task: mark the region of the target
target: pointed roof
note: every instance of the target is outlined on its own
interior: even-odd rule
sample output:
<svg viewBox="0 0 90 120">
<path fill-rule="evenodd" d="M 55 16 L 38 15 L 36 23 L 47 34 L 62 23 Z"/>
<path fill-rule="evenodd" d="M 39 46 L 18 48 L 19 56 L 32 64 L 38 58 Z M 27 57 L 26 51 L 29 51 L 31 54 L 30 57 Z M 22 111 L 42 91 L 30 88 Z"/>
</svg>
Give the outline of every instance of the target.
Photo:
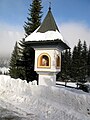
<svg viewBox="0 0 90 120">
<path fill-rule="evenodd" d="M 59 31 L 58 27 L 57 26 L 51 11 L 51 8 L 49 6 L 49 10 L 43 22 L 40 27 L 37 31 L 38 32 L 45 33 L 43 32 L 52 31 L 57 31 L 55 30 Z"/>
<path fill-rule="evenodd" d="M 37 45 L 37 46 L 41 44 L 44 45 L 48 45 L 48 42 L 49 44 L 51 40 L 51 43 L 58 44 L 60 45 L 60 43 L 62 47 L 63 45 L 63 48 L 68 49 L 69 48 L 67 44 L 65 43 L 61 34 L 57 26 L 51 11 L 51 9 L 49 6 L 49 10 L 45 18 L 40 26 L 32 33 L 27 37 L 25 39 L 26 42 L 29 43 L 31 44 L 29 45 L 35 46 L 33 45 Z"/>
<path fill-rule="evenodd" d="M 63 41 L 63 38 L 57 26 L 51 11 L 51 9 L 49 6 L 49 10 L 45 18 L 40 26 L 32 33 L 24 40 L 27 41 L 37 41 L 44 40 L 42 41 L 48 40 L 52 40 L 59 39 Z"/>
</svg>

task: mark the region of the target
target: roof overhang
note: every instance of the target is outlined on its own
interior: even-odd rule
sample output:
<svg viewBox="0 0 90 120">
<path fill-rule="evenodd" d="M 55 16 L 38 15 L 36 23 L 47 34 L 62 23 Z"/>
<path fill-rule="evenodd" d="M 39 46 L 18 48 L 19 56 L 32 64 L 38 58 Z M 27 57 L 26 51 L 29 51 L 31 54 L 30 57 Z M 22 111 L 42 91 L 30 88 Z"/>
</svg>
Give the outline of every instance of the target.
<svg viewBox="0 0 90 120">
<path fill-rule="evenodd" d="M 62 48 L 62 50 L 69 49 L 71 48 L 65 43 L 61 40 L 57 39 L 55 40 L 51 40 L 41 41 L 43 40 L 39 41 L 26 41 L 25 44 L 31 46 L 33 48 L 42 48 L 47 47 L 45 48 L 50 47 L 48 48 L 52 47 L 51 48 L 53 47 L 58 48 Z"/>
</svg>

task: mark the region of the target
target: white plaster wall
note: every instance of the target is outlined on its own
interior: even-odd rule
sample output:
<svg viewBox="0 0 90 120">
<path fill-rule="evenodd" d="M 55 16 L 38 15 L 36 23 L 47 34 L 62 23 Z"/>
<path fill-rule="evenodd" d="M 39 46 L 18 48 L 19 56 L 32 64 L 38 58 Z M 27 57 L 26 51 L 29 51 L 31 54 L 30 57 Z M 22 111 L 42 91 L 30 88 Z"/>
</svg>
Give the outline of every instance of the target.
<svg viewBox="0 0 90 120">
<path fill-rule="evenodd" d="M 61 54 L 59 50 L 55 49 L 48 49 L 50 50 L 46 49 L 35 49 L 35 63 L 34 70 L 37 71 L 43 71 L 54 72 L 58 72 L 62 70 L 58 68 L 57 70 L 56 66 L 56 55 L 57 53 L 60 57 L 61 59 Z M 48 53 L 50 55 L 51 59 L 51 65 L 50 66 L 52 67 L 48 68 L 41 68 L 37 66 L 38 64 L 37 65 L 38 61 L 38 58 L 40 54 L 42 54 L 43 53 Z"/>
<path fill-rule="evenodd" d="M 54 74 L 45 74 L 39 73 L 39 85 L 52 86 L 56 86 L 56 74 L 52 73 Z"/>
<path fill-rule="evenodd" d="M 39 74 L 39 85 L 51 86 L 55 86 L 56 84 L 56 75 L 61 69 L 56 67 L 56 61 L 57 55 L 60 56 L 61 59 L 61 53 L 58 49 L 54 48 L 56 49 L 53 48 L 49 49 L 51 48 L 47 49 L 49 48 L 45 49 L 47 48 L 43 49 L 45 48 L 41 49 L 43 48 L 39 49 L 41 48 L 37 49 L 39 48 L 35 49 L 35 66 L 34 70 Z M 50 61 L 51 59 L 50 63 L 50 67 L 49 68 L 47 67 L 38 67 L 38 57 L 42 54 L 44 53 L 47 54 L 50 56 Z"/>
</svg>

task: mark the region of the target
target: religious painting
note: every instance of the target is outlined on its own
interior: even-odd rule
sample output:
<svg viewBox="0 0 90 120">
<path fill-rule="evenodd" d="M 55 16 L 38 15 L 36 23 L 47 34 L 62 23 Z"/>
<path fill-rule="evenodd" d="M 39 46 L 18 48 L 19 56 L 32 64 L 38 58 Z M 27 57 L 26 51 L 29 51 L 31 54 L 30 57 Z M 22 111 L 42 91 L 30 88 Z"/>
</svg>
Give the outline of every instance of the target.
<svg viewBox="0 0 90 120">
<path fill-rule="evenodd" d="M 50 56 L 46 53 L 42 53 L 38 58 L 38 67 L 50 67 Z"/>
<path fill-rule="evenodd" d="M 42 55 L 41 62 L 41 66 L 49 66 L 49 60 L 48 56 L 44 55 Z"/>
</svg>

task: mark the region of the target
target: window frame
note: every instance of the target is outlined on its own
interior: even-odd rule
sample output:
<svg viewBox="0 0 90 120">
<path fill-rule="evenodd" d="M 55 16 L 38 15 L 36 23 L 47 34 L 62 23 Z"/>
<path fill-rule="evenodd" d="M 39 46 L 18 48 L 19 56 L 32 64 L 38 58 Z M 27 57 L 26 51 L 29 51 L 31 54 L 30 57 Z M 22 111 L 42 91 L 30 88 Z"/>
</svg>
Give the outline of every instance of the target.
<svg viewBox="0 0 90 120">
<path fill-rule="evenodd" d="M 37 67 L 40 68 L 51 68 L 51 58 L 49 54 L 47 53 L 42 53 L 38 56 L 37 61 Z M 44 55 L 48 57 L 49 64 L 50 65 L 46 66 L 41 65 L 42 57 L 43 55 L 44 57 Z"/>
</svg>

